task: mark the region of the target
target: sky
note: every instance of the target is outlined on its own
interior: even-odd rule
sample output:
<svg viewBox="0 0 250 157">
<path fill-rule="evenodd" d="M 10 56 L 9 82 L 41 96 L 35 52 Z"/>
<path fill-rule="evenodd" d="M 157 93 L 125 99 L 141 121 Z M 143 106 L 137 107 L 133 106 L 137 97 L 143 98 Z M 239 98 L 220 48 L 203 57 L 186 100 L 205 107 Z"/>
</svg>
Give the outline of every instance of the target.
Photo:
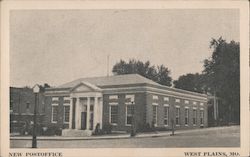
<svg viewBox="0 0 250 157">
<path fill-rule="evenodd" d="M 11 11 L 10 18 L 10 85 L 15 87 L 32 86 L 37 83 L 40 84 L 48 83 L 52 86 L 57 86 L 76 79 L 84 77 L 106 76 L 108 70 L 110 75 L 112 75 L 112 66 L 122 59 L 127 61 L 131 58 L 145 61 L 149 60 L 152 65 L 164 65 L 170 69 L 171 73 L 171 77 L 175 80 L 180 76 L 189 73 L 200 73 L 203 69 L 203 60 L 211 56 L 212 51 L 209 47 L 209 43 L 212 38 L 218 39 L 221 36 L 228 41 L 234 40 L 239 42 L 239 12 L 235 9 L 191 9 L 187 10 L 179 9 L 166 9 L 150 10 L 145 10 L 19 10 Z M 109 54 L 109 70 L 107 64 L 107 57 Z"/>
</svg>

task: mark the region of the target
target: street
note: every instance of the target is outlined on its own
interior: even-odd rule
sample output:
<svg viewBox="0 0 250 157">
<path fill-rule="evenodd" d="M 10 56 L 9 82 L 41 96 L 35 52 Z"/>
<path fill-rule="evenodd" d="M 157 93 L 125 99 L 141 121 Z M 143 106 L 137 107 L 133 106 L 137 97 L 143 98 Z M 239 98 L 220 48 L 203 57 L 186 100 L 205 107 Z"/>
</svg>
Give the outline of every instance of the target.
<svg viewBox="0 0 250 157">
<path fill-rule="evenodd" d="M 235 126 L 233 127 L 224 127 L 223 129 L 203 130 L 196 132 L 189 132 L 177 134 L 174 136 L 152 137 L 131 138 L 123 139 L 115 139 L 81 140 L 38 140 L 37 144 L 39 148 L 115 148 L 156 148 L 191 147 L 240 147 L 240 126 Z M 31 148 L 31 140 L 11 140 L 10 142 L 11 148 Z"/>
</svg>

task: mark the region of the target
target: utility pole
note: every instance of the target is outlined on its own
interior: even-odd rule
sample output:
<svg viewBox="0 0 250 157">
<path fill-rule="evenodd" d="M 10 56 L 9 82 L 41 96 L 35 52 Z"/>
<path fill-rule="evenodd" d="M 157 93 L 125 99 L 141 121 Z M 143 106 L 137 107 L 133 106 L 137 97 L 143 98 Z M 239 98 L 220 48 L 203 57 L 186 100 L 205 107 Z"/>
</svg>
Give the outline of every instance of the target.
<svg viewBox="0 0 250 157">
<path fill-rule="evenodd" d="M 32 148 L 37 148 L 37 138 L 35 137 L 37 137 L 36 133 L 37 135 L 37 131 L 36 127 L 37 123 L 37 118 L 36 116 L 37 110 L 38 96 L 40 88 L 37 84 L 33 87 L 33 91 L 35 94 L 35 99 L 34 112 L 33 123 L 34 121 L 33 127 L 33 131 L 32 144 Z"/>
<path fill-rule="evenodd" d="M 17 93 L 19 93 L 18 104 L 18 126 L 20 123 L 21 111 L 20 112 L 21 100 L 21 95 L 20 97 L 21 91 L 23 89 L 19 89 L 21 90 Z"/>
<path fill-rule="evenodd" d="M 109 55 L 108 53 L 107 60 L 107 76 L 109 76 Z"/>
</svg>

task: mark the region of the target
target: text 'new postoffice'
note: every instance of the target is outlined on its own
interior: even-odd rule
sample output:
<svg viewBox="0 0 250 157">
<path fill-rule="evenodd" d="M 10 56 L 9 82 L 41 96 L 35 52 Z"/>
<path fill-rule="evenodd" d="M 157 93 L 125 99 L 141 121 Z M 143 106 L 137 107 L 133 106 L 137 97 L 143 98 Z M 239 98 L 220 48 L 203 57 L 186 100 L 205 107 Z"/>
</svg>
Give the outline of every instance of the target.
<svg viewBox="0 0 250 157">
<path fill-rule="evenodd" d="M 130 131 L 132 124 L 139 130 L 142 130 L 148 127 L 171 129 L 173 125 L 177 129 L 207 127 L 207 95 L 164 86 L 137 74 L 129 74 L 127 75 L 121 75 L 102 77 L 82 78 L 62 85 L 54 88 L 48 88 L 45 92 L 45 111 L 46 115 L 45 122 L 49 125 L 55 125 L 58 127 L 62 128 L 62 135 L 69 136 L 74 135 L 89 135 L 94 131 L 96 127 L 102 128 L 111 125 L 113 130 L 120 131 Z"/>
</svg>

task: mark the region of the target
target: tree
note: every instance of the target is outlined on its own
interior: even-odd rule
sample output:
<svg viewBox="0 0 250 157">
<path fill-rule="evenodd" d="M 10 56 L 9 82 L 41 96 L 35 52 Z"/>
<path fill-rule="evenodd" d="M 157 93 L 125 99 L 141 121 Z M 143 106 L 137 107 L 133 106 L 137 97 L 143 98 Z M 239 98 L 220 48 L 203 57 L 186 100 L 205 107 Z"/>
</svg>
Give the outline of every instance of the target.
<svg viewBox="0 0 250 157">
<path fill-rule="evenodd" d="M 186 90 L 200 93 L 204 93 L 206 91 L 205 86 L 206 88 L 206 85 L 204 81 L 204 75 L 197 73 L 193 74 L 189 73 L 188 74 L 180 76 L 178 79 L 173 82 L 175 88 L 183 89 Z"/>
<path fill-rule="evenodd" d="M 170 76 L 170 70 L 166 67 L 163 65 L 159 65 L 157 66 L 151 65 L 149 61 L 147 61 L 144 63 L 141 61 L 133 59 L 131 59 L 127 62 L 126 62 L 123 60 L 121 60 L 113 66 L 112 72 L 116 75 L 129 74 L 138 74 L 154 81 L 158 83 L 163 85 L 170 86 L 172 85 L 172 79 Z"/>
<path fill-rule="evenodd" d="M 44 83 L 44 85 L 39 85 L 40 89 L 40 92 L 43 92 L 41 93 L 45 92 L 45 89 L 51 87 L 48 83 Z"/>
<path fill-rule="evenodd" d="M 240 50 L 239 43 L 234 41 L 228 42 L 220 37 L 218 40 L 214 39 L 210 43 L 210 47 L 213 51 L 212 57 L 204 61 L 204 69 L 203 73 L 204 73 L 206 79 L 206 83 L 210 88 L 210 92 L 214 95 L 221 98 L 224 101 L 223 106 L 222 115 L 225 115 L 227 122 L 235 122 L 240 123 L 240 75 L 239 58 Z"/>
</svg>

